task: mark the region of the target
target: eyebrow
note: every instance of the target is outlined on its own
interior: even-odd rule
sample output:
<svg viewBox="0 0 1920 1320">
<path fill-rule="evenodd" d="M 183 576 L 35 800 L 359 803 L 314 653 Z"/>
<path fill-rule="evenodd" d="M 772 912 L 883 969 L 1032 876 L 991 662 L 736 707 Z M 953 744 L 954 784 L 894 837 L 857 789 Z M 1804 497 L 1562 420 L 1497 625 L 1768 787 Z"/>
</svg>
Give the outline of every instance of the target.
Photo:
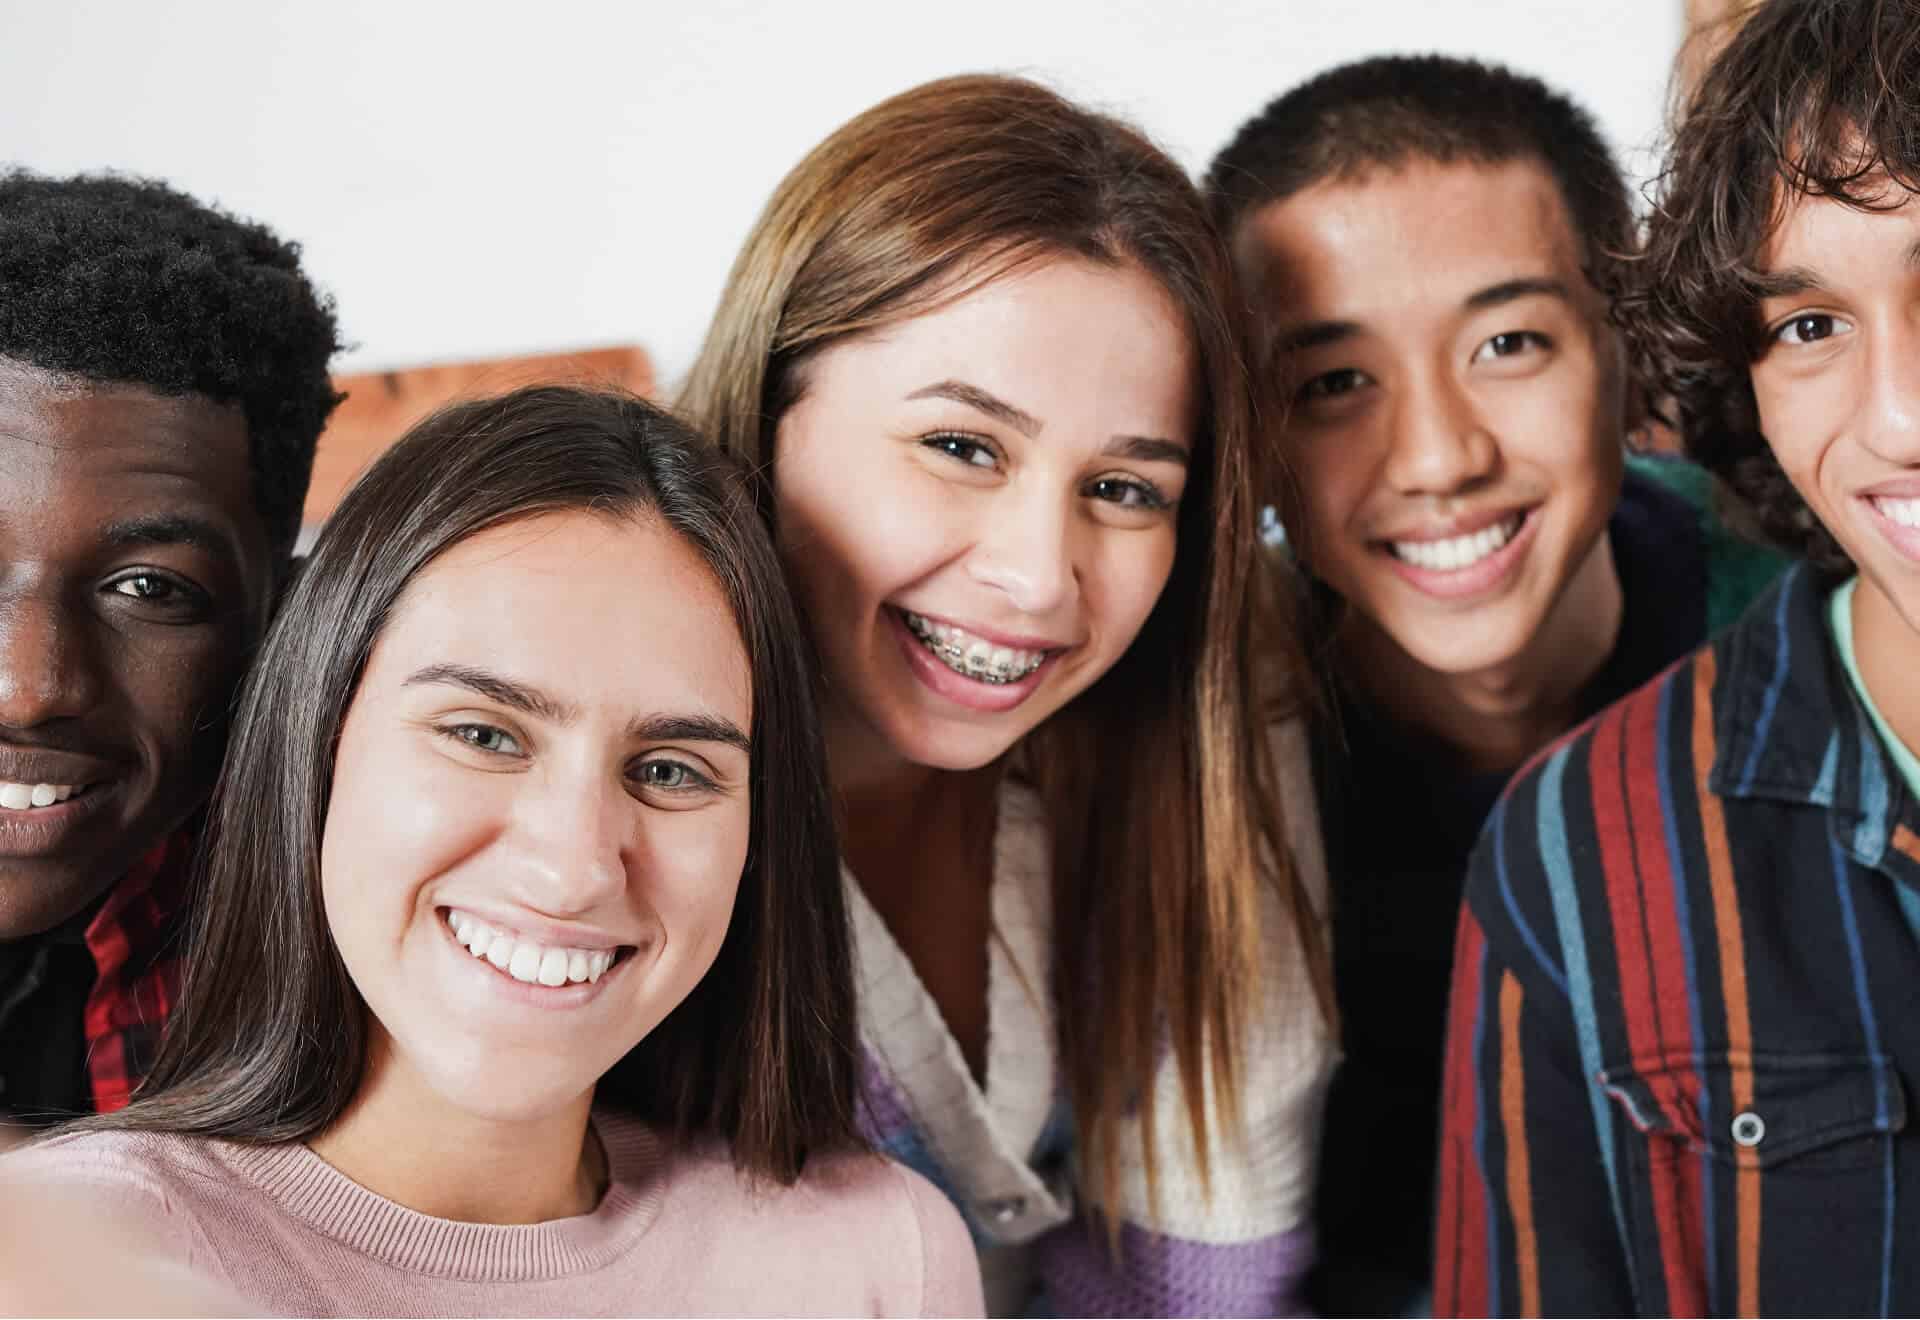
<svg viewBox="0 0 1920 1320">
<path fill-rule="evenodd" d="M 946 379 L 916 390 L 905 396 L 909 400 L 943 398 L 971 408 L 1010 426 L 1031 438 L 1041 430 L 1042 422 L 1031 414 L 977 386 L 958 380 Z"/>
<path fill-rule="evenodd" d="M 1550 278 L 1524 277 L 1500 282 L 1474 292 L 1465 299 L 1464 306 L 1472 311 L 1497 306 L 1528 296 L 1544 295 L 1572 302 L 1572 293 L 1564 282 Z M 1342 320 L 1313 321 L 1290 329 L 1276 338 L 1275 347 L 1281 354 L 1301 352 L 1340 343 L 1361 334 L 1362 326 L 1357 322 Z"/>
<path fill-rule="evenodd" d="M 1293 353 L 1335 344 L 1357 336 L 1362 328 L 1358 323 L 1350 321 L 1316 321 L 1289 329 L 1276 339 L 1276 348 L 1283 353 Z"/>
<path fill-rule="evenodd" d="M 462 688 L 514 710 L 551 723 L 566 724 L 578 719 L 579 709 L 532 686 L 474 666 L 444 663 L 426 666 L 409 675 L 402 686 L 443 684 Z M 720 743 L 751 753 L 751 738 L 730 720 L 717 716 L 698 714 L 694 715 L 656 715 L 637 718 L 628 725 L 627 733 L 644 741 L 695 741 Z"/>
<path fill-rule="evenodd" d="M 563 724 L 572 722 L 578 715 L 577 709 L 531 686 L 477 667 L 447 663 L 426 666 L 414 672 L 404 681 L 403 686 L 440 684 L 459 687 L 525 714 L 554 723 Z"/>
<path fill-rule="evenodd" d="M 1186 446 L 1162 438 L 1130 435 L 1116 437 L 1101 450 L 1104 455 L 1139 462 L 1161 462 L 1186 467 L 1190 465 L 1190 455 Z"/>
<path fill-rule="evenodd" d="M 752 749 L 750 738 L 731 721 L 719 717 L 703 715 L 685 716 L 660 715 L 635 721 L 629 728 L 629 733 L 647 742 L 690 741 L 720 743 L 750 754 Z"/>
<path fill-rule="evenodd" d="M 206 519 L 190 515 L 169 514 L 134 518 L 112 524 L 105 530 L 104 539 L 114 547 L 185 545 L 210 552 L 237 563 L 239 555 L 231 535 L 216 524 Z"/>
<path fill-rule="evenodd" d="M 1044 424 L 1031 414 L 981 388 L 959 380 L 947 379 L 914 391 L 905 397 L 909 400 L 943 398 L 972 408 L 1011 426 L 1029 438 L 1037 436 Z M 1142 436 L 1116 436 L 1101 452 L 1107 456 L 1146 462 L 1164 462 L 1187 466 L 1190 458 L 1185 446 L 1161 438 Z"/>
<path fill-rule="evenodd" d="M 1793 266 L 1774 272 L 1762 273 L 1752 280 L 1753 291 L 1758 300 L 1793 296 L 1827 287 L 1825 281 L 1813 270 L 1804 266 Z M 1920 240 L 1915 240 L 1904 253 L 1904 262 L 1911 269 L 1920 270 Z"/>
<path fill-rule="evenodd" d="M 1464 304 L 1468 309 L 1477 310 L 1499 306 L 1528 296 L 1546 296 L 1572 302 L 1572 293 L 1565 283 L 1557 279 L 1538 277 L 1525 277 L 1500 282 L 1479 290 L 1468 296 Z"/>
</svg>

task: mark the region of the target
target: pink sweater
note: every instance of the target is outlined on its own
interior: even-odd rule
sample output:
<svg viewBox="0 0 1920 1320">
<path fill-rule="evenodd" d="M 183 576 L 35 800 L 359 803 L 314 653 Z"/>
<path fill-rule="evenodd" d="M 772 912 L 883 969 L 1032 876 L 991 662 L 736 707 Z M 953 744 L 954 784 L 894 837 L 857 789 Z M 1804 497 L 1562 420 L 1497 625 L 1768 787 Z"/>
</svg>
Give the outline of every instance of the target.
<svg viewBox="0 0 1920 1320">
<path fill-rule="evenodd" d="M 82 1198 L 107 1221 L 139 1222 L 161 1252 L 264 1312 L 281 1315 L 619 1315 L 696 1314 L 981 1315 L 983 1306 L 973 1244 L 950 1202 L 917 1174 L 877 1157 L 846 1155 L 813 1161 L 794 1187 L 751 1187 L 736 1176 L 721 1147 L 679 1151 L 634 1119 L 602 1111 L 594 1119 L 610 1165 L 610 1189 L 592 1214 L 535 1225 L 499 1226 L 453 1222 L 416 1213 L 360 1187 L 301 1144 L 255 1147 L 208 1139 L 137 1133 L 91 1134 L 47 1140 L 0 1159 L 0 1199 L 32 1195 L 24 1184 Z"/>
</svg>

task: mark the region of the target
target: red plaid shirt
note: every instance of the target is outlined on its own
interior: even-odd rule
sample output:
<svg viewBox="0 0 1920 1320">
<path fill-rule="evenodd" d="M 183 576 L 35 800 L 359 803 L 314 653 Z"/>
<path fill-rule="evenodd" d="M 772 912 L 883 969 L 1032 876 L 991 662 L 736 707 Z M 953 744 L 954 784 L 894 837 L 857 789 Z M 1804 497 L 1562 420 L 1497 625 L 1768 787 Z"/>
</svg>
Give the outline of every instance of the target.
<svg viewBox="0 0 1920 1320">
<path fill-rule="evenodd" d="M 181 946 L 193 848 L 190 836 L 177 832 L 150 851 L 113 890 L 84 932 L 84 940 L 98 970 L 83 1013 L 89 1075 L 95 1109 L 106 1113 L 123 1108 L 153 1063 L 162 1029 L 177 1001 L 180 982 Z"/>
</svg>

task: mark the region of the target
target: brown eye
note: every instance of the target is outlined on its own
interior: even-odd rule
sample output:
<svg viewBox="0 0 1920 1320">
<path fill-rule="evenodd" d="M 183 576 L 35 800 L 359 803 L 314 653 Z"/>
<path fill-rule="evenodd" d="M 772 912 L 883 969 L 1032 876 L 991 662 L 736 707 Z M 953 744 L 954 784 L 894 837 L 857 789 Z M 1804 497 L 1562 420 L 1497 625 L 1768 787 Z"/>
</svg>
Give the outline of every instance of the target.
<svg viewBox="0 0 1920 1320">
<path fill-rule="evenodd" d="M 1817 313 L 1797 316 L 1780 326 L 1774 336 L 1779 342 L 1789 345 L 1804 345 L 1824 340 L 1849 331 L 1853 327 L 1842 319 L 1829 314 Z"/>
<path fill-rule="evenodd" d="M 1364 372 L 1351 368 L 1344 368 L 1324 373 L 1305 382 L 1298 391 L 1298 397 L 1304 401 L 1335 398 L 1348 394 L 1368 383 L 1368 379 Z"/>
</svg>

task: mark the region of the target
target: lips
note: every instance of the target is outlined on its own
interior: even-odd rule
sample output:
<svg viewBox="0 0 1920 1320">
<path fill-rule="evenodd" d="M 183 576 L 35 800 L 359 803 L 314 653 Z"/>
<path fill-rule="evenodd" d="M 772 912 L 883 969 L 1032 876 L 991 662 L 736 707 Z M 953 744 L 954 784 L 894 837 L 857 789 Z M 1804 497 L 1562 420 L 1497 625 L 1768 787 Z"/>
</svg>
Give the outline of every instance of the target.
<svg viewBox="0 0 1920 1320">
<path fill-rule="evenodd" d="M 1428 597 L 1446 601 L 1468 601 L 1490 592 L 1509 579 L 1535 539 L 1542 519 L 1539 506 L 1500 518 L 1483 520 L 1476 526 L 1471 523 L 1447 537 L 1384 540 L 1375 543 L 1378 551 L 1401 579 Z"/>
</svg>

